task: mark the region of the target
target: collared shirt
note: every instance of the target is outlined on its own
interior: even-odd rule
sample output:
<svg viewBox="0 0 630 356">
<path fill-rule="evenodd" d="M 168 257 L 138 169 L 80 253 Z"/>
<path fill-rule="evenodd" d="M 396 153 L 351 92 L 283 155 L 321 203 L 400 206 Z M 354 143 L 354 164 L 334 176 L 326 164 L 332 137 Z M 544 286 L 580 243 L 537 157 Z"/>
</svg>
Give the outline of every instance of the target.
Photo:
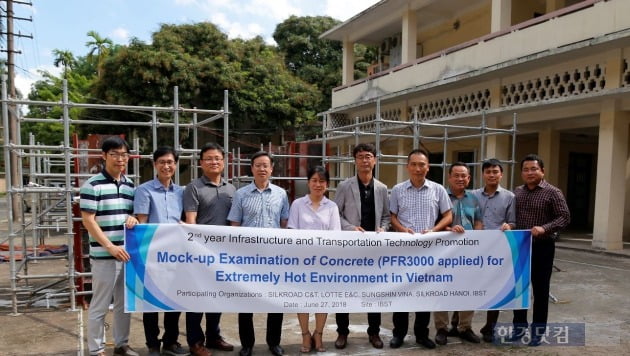
<svg viewBox="0 0 630 356">
<path fill-rule="evenodd" d="M 208 225 L 228 225 L 228 221 L 227 217 L 231 207 L 236 188 L 232 184 L 225 182 L 222 177 L 218 186 L 204 175 L 194 180 L 186 186 L 183 196 L 183 207 L 185 212 L 197 212 L 196 223 Z"/>
<path fill-rule="evenodd" d="M 500 229 L 503 223 L 509 223 L 513 229 L 516 225 L 515 198 L 513 193 L 499 186 L 495 192 L 491 195 L 487 194 L 483 187 L 472 191 L 473 195 L 478 199 L 483 219 L 484 229 L 493 230 Z"/>
<path fill-rule="evenodd" d="M 293 201 L 291 205 L 289 213 L 288 228 L 297 229 L 328 230 L 341 230 L 340 217 L 339 211 L 337 205 L 332 201 L 325 197 L 321 201 L 317 209 L 313 209 L 311 198 L 307 195 Z"/>
<path fill-rule="evenodd" d="M 234 222 L 240 223 L 241 226 L 248 227 L 281 228 L 280 224 L 281 220 L 287 220 L 289 216 L 289 207 L 288 198 L 285 190 L 278 186 L 271 183 L 262 191 L 257 188 L 254 182 L 237 190 L 234 196 L 234 200 L 227 219 Z"/>
<path fill-rule="evenodd" d="M 476 221 L 482 221 L 482 215 L 478 200 L 469 190 L 465 190 L 463 197 L 459 198 L 453 194 L 449 187 L 447 191 L 453 205 L 453 221 L 451 226 L 460 225 L 466 230 L 473 230 Z"/>
<path fill-rule="evenodd" d="M 177 223 L 181 220 L 182 210 L 182 204 L 183 188 L 171 182 L 167 189 L 157 178 L 155 178 L 142 184 L 136 189 L 134 199 L 134 214 L 148 215 L 147 223 Z"/>
<path fill-rule="evenodd" d="M 85 182 L 80 189 L 80 209 L 87 212 L 95 213 L 95 220 L 107 238 L 116 246 L 124 246 L 124 224 L 128 216 L 133 213 L 134 186 L 132 180 L 122 175 L 120 181 L 116 181 L 105 169 L 102 172 L 92 177 Z M 90 247 L 90 257 L 96 259 L 111 259 L 115 258 L 90 235 L 89 237 Z"/>
<path fill-rule="evenodd" d="M 424 184 L 420 187 L 416 187 L 408 180 L 398 184 L 392 189 L 390 197 L 390 211 L 395 214 L 402 225 L 407 228 L 411 228 L 415 232 L 420 232 L 434 227 L 442 214 L 452 209 L 452 204 L 444 187 L 432 181 L 425 179 Z"/>
<path fill-rule="evenodd" d="M 520 186 L 515 189 L 516 207 L 516 228 L 528 230 L 535 226 L 542 226 L 545 230 L 545 237 L 548 237 L 557 232 L 565 228 L 570 223 L 570 213 L 564 197 L 561 191 L 556 187 L 542 180 L 535 188 L 531 190 L 525 185 Z"/>
<path fill-rule="evenodd" d="M 358 183 L 361 201 L 361 226 L 364 230 L 369 231 L 375 231 L 376 224 L 375 219 L 376 219 L 375 214 L 374 181 L 373 177 L 370 181 L 368 185 L 364 185 L 361 181 L 357 175 Z"/>
</svg>

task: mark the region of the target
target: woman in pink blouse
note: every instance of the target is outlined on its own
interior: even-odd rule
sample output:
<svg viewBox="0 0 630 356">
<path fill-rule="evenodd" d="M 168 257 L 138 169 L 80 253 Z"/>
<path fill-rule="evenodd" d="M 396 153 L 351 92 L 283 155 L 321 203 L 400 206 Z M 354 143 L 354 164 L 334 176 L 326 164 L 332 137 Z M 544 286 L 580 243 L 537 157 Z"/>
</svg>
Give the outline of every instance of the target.
<svg viewBox="0 0 630 356">
<path fill-rule="evenodd" d="M 325 196 L 329 182 L 329 174 L 324 167 L 320 166 L 309 168 L 308 175 L 308 182 L 309 194 L 303 197 L 296 199 L 291 205 L 288 223 L 288 228 L 297 229 L 324 230 L 341 230 L 340 217 L 338 208 L 336 204 Z M 325 352 L 323 345 L 323 331 L 327 317 L 327 313 L 315 313 L 315 330 L 312 336 L 309 330 L 308 313 L 298 313 L 298 319 L 302 333 L 302 345 L 299 352 L 308 353 L 313 347 L 318 352 Z"/>
</svg>

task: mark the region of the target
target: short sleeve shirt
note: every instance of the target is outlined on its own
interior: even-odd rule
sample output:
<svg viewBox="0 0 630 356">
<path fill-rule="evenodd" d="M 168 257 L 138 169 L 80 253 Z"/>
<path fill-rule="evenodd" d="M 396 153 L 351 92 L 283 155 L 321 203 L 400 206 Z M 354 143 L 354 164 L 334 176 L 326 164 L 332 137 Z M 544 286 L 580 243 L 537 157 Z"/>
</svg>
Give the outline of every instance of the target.
<svg viewBox="0 0 630 356">
<path fill-rule="evenodd" d="M 482 216 L 480 207 L 477 199 L 470 190 L 466 190 L 462 198 L 457 197 L 451 193 L 450 189 L 447 189 L 453 205 L 453 221 L 451 226 L 460 225 L 466 230 L 472 230 L 476 221 L 482 221 Z"/>
<path fill-rule="evenodd" d="M 281 220 L 288 220 L 289 216 L 289 205 L 286 191 L 280 187 L 271 183 L 262 191 L 257 188 L 254 182 L 237 190 L 234 196 L 233 203 L 228 216 L 227 220 L 238 223 L 242 226 L 247 227 L 280 228 L 280 224 Z"/>
<path fill-rule="evenodd" d="M 115 181 L 104 169 L 102 172 L 92 177 L 85 182 L 80 189 L 80 209 L 87 212 L 95 213 L 95 220 L 107 238 L 115 245 L 120 246 L 124 246 L 124 224 L 128 216 L 133 213 L 134 186 L 132 180 L 123 175 L 119 181 Z M 115 258 L 90 235 L 89 237 L 90 245 L 90 257 L 96 259 L 111 259 Z"/>
<path fill-rule="evenodd" d="M 408 180 L 398 184 L 393 188 L 390 197 L 390 211 L 395 214 L 400 222 L 404 227 L 409 228 L 416 232 L 433 228 L 441 215 L 452 208 L 452 204 L 444 187 L 426 178 L 424 184 L 420 187 L 416 187 Z"/>
<path fill-rule="evenodd" d="M 134 197 L 134 214 L 148 215 L 147 223 L 177 223 L 181 220 L 182 210 L 182 206 L 183 188 L 173 183 L 171 183 L 167 189 L 156 177 L 152 180 L 144 183 L 137 188 Z"/>
<path fill-rule="evenodd" d="M 203 175 L 187 185 L 184 191 L 183 198 L 183 207 L 185 212 L 197 212 L 196 223 L 208 225 L 227 225 L 228 221 L 227 217 L 231 207 L 236 188 L 232 184 L 225 182 L 222 178 L 218 186 Z"/>
<path fill-rule="evenodd" d="M 484 190 L 484 188 L 475 189 L 472 193 L 477 199 L 479 203 L 483 220 L 484 229 L 493 230 L 500 229 L 503 223 L 507 223 L 514 227 L 515 227 L 516 218 L 515 207 L 515 197 L 513 193 L 499 186 L 493 195 L 488 195 Z"/>
<path fill-rule="evenodd" d="M 332 201 L 324 196 L 317 210 L 313 209 L 312 202 L 308 195 L 292 201 L 289 214 L 288 227 L 292 229 L 332 230 L 341 230 L 340 217 L 337 205 Z"/>
</svg>

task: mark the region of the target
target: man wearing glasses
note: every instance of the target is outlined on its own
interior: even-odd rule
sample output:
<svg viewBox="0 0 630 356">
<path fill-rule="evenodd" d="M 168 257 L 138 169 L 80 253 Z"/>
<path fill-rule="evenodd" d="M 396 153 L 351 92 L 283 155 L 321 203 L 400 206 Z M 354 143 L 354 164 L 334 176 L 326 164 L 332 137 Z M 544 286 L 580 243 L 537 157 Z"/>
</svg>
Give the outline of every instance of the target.
<svg viewBox="0 0 630 356">
<path fill-rule="evenodd" d="M 134 183 L 124 175 L 129 157 L 129 146 L 121 137 L 114 136 L 106 139 L 102 145 L 102 158 L 105 166 L 100 173 L 87 180 L 80 189 L 80 206 L 83 224 L 89 233 L 92 280 L 92 297 L 88 313 L 88 344 L 90 355 L 105 356 L 105 335 L 104 331 L 105 319 L 110 303 L 114 301 L 113 317 L 114 355 L 135 356 L 139 355 L 128 344 L 130 328 L 130 314 L 124 312 L 124 282 L 123 263 L 129 261 L 130 257 L 124 247 L 124 226 L 131 229 L 138 222 L 133 215 Z"/>
<path fill-rule="evenodd" d="M 207 143 L 200 150 L 200 164 L 203 174 L 186 186 L 183 198 L 183 204 L 186 223 L 193 224 L 218 225 L 228 225 L 227 217 L 230 210 L 236 189 L 233 185 L 223 180 L 222 175 L 224 168 L 224 149 L 216 143 Z M 192 356 L 210 356 L 209 347 L 223 351 L 232 351 L 234 346 L 226 342 L 220 334 L 219 324 L 221 313 L 205 313 L 206 319 L 206 328 L 205 337 L 200 325 L 203 313 L 188 312 L 186 316 L 187 339 Z"/>
<path fill-rule="evenodd" d="M 289 216 L 289 205 L 286 190 L 269 182 L 273 171 L 273 160 L 270 154 L 262 150 L 254 154 L 251 159 L 251 167 L 254 180 L 251 184 L 241 188 L 236 192 L 228 218 L 232 226 L 268 228 L 286 228 Z M 284 355 L 284 350 L 280 345 L 283 315 L 282 313 L 269 313 L 267 317 L 267 328 L 266 339 L 270 352 L 275 356 Z M 248 356 L 252 354 L 255 338 L 252 313 L 240 313 L 238 316 L 239 334 L 242 346 L 240 356 Z"/>
<path fill-rule="evenodd" d="M 334 200 L 338 206 L 340 213 L 342 230 L 363 232 L 368 231 L 382 232 L 388 229 L 390 222 L 389 204 L 387 186 L 373 177 L 373 171 L 376 164 L 376 150 L 373 144 L 360 143 L 353 150 L 357 175 L 347 179 L 338 185 Z M 368 313 L 368 332 L 369 341 L 373 347 L 379 349 L 383 348 L 383 343 L 379 335 L 380 331 L 381 313 Z M 335 348 L 342 349 L 346 347 L 349 330 L 349 313 L 337 313 L 336 318 L 338 337 L 335 343 Z"/>
<path fill-rule="evenodd" d="M 183 188 L 173 183 L 172 178 L 177 172 L 178 153 L 171 147 L 165 146 L 157 149 L 153 154 L 153 159 L 156 175 L 153 179 L 142 184 L 136 190 L 134 200 L 134 211 L 139 223 L 148 223 L 152 224 L 167 223 L 176 224 L 181 222 Z M 143 324 L 145 333 L 146 343 L 149 350 L 148 356 L 159 356 L 161 343 L 163 347 L 162 352 L 169 355 L 189 355 L 178 342 L 180 312 L 164 312 L 164 332 L 161 342 L 158 338 L 160 331 L 158 324 L 158 312 L 148 312 L 143 314 Z"/>
</svg>

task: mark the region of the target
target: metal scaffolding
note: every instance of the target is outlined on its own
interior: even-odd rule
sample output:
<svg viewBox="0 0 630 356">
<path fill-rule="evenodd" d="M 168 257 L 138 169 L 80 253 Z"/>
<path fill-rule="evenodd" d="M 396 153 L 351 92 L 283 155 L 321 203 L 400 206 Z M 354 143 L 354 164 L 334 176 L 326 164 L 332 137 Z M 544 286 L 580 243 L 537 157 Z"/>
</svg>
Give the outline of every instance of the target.
<svg viewBox="0 0 630 356">
<path fill-rule="evenodd" d="M 73 163 L 75 158 L 101 157 L 101 149 L 88 149 L 73 147 L 70 142 L 70 125 L 103 125 L 151 128 L 153 151 L 158 147 L 157 128 L 171 128 L 174 132 L 173 145 L 180 154 L 180 162 L 189 160 L 192 168 L 197 168 L 198 156 L 198 128 L 223 118 L 224 139 L 223 144 L 227 152 L 229 148 L 228 135 L 229 113 L 228 91 L 224 91 L 223 109 L 217 110 L 188 109 L 180 107 L 178 89 L 174 88 L 173 107 L 111 105 L 75 103 L 69 101 L 67 83 L 64 79 L 61 102 L 32 101 L 8 98 L 7 92 L 6 77 L 2 77 L 2 121 L 5 128 L 9 128 L 9 112 L 14 115 L 19 133 L 22 122 L 59 123 L 63 125 L 63 144 L 57 146 L 37 144 L 35 136 L 29 135 L 29 144 L 22 144 L 19 135 L 14 142 L 10 141 L 8 130 L 4 130 L 4 155 L 6 174 L 7 200 L 7 237 L 0 237 L 0 244 L 8 243 L 10 270 L 10 294 L 13 315 L 18 314 L 18 307 L 33 305 L 36 301 L 68 297 L 71 310 L 76 310 L 76 297 L 91 293 L 79 289 L 76 282 L 91 275 L 75 270 L 75 254 L 81 253 L 81 246 L 75 246 L 76 223 L 81 220 L 73 215 L 73 203 L 80 187 L 74 187 L 72 183 L 79 178 L 87 178 L 93 174 L 74 174 Z M 122 121 L 77 120 L 70 117 L 70 108 L 79 108 L 122 111 L 148 114 L 152 119 L 146 122 Z M 37 248 L 51 230 L 63 231 L 68 252 L 59 256 L 45 256 Z M 19 105 L 51 107 L 61 107 L 63 112 L 61 119 L 23 117 L 18 109 Z M 67 267 L 63 273 L 36 274 L 29 271 L 29 264 L 52 259 L 67 259 Z M 151 155 L 140 154 L 140 138 L 134 137 L 132 145 L 131 179 L 138 181 L 140 169 L 140 160 L 151 159 Z M 180 145 L 180 130 L 193 130 L 193 147 L 185 148 Z M 15 199 L 24 200 L 21 211 L 17 212 L 20 219 L 14 220 L 13 203 Z M 14 169 L 19 177 L 27 174 L 29 182 L 13 182 L 10 174 Z M 191 116 L 191 122 L 186 123 L 180 122 L 180 115 Z M 35 286 L 30 284 L 31 280 L 45 280 L 46 284 Z M 166 114 L 172 118 L 172 122 L 163 122 L 158 119 Z M 18 157 L 16 166 L 11 165 L 11 155 Z M 29 170 L 25 173 L 23 161 L 28 159 Z M 53 173 L 53 167 L 60 167 L 63 173 Z M 192 179 L 196 178 L 197 169 L 191 169 Z M 175 182 L 179 184 L 179 175 L 175 175 Z M 17 253 L 24 255 L 18 262 Z M 223 173 L 228 177 L 228 170 Z"/>
<path fill-rule="evenodd" d="M 17 142 L 9 142 L 8 130 L 4 130 L 4 156 L 6 164 L 8 220 L 7 238 L 0 237 L 0 245 L 8 240 L 10 260 L 11 304 L 15 315 L 19 308 L 41 300 L 56 298 L 69 298 L 72 311 L 77 309 L 76 297 L 91 293 L 77 287 L 77 281 L 90 276 L 87 272 L 77 271 L 75 264 L 76 255 L 81 253 L 81 246 L 75 246 L 75 236 L 81 220 L 73 215 L 73 203 L 79 189 L 71 184 L 78 178 L 88 178 L 92 174 L 76 174 L 73 169 L 73 159 L 86 156 L 101 157 L 101 150 L 71 147 L 70 136 L 70 125 L 120 125 L 151 128 L 151 144 L 153 152 L 158 146 L 158 128 L 169 128 L 173 130 L 173 145 L 180 154 L 180 162 L 190 162 L 191 181 L 197 177 L 199 142 L 198 132 L 201 127 L 223 118 L 223 147 L 229 157 L 229 111 L 228 92 L 224 91 L 224 101 L 222 110 L 185 109 L 179 106 L 177 86 L 174 90 L 173 107 L 84 104 L 69 102 L 67 85 L 64 80 L 62 102 L 48 102 L 11 99 L 7 97 L 6 81 L 3 77 L 2 88 L 2 115 L 4 127 L 8 127 L 10 109 L 21 105 L 53 107 L 62 107 L 63 115 L 60 119 L 22 117 L 19 110 L 13 108 L 18 127 L 23 122 L 62 123 L 64 131 L 63 145 L 53 146 L 39 145 L 34 136 L 30 134 L 28 144 L 22 144 L 18 136 Z M 293 166 L 293 169 L 275 170 L 273 180 L 290 191 L 290 196 L 296 197 L 306 191 L 306 178 L 297 173 L 295 166 L 318 164 L 330 165 L 331 171 L 339 172 L 341 165 L 354 165 L 354 159 L 348 154 L 342 154 L 338 143 L 335 152 L 331 153 L 328 147 L 334 141 L 352 139 L 355 145 L 366 138 L 375 144 L 379 160 L 374 172 L 377 178 L 382 169 L 406 165 L 406 155 L 382 154 L 381 145 L 386 140 L 409 140 L 413 149 L 430 142 L 438 142 L 446 154 L 449 142 L 456 140 L 479 140 L 480 154 L 471 165 L 476 166 L 483 162 L 488 137 L 494 135 L 511 135 L 511 158 L 501 162 L 514 165 L 516 126 L 516 114 L 510 129 L 488 127 L 485 114 L 467 117 L 472 124 L 451 124 L 421 121 L 415 108 L 409 121 L 383 119 L 381 115 L 381 101 L 377 98 L 374 119 L 360 122 L 357 117 L 354 122 L 332 127 L 329 113 L 323 115 L 321 139 L 309 142 L 315 145 L 321 144 L 321 155 L 287 152 L 286 147 L 277 149 L 270 144 L 266 149 L 261 143 L 260 149 L 269 151 L 277 159 L 276 166 Z M 118 121 L 77 120 L 70 117 L 70 108 L 82 108 L 146 113 L 152 119 L 144 122 L 133 121 L 125 122 Z M 240 148 L 232 150 L 224 171 L 224 177 L 238 187 L 252 181 L 248 173 L 250 161 L 242 156 Z M 42 256 L 36 248 L 51 231 L 63 231 L 69 252 L 61 256 Z M 63 273 L 51 274 L 36 274 L 29 271 L 29 264 L 47 259 L 67 259 L 67 267 Z M 140 154 L 140 140 L 136 136 L 132 141 L 131 177 L 139 184 L 140 160 L 151 160 L 151 154 Z M 14 198 L 26 198 L 27 205 L 22 205 L 20 222 L 13 222 L 12 204 Z M 181 147 L 180 143 L 180 130 L 192 130 L 192 147 Z M 12 182 L 8 173 L 15 168 L 20 176 L 26 173 L 29 182 Z M 46 285 L 35 287 L 28 282 L 37 279 L 46 281 Z M 430 164 L 445 169 L 449 164 L 445 156 L 442 162 Z M 17 155 L 17 167 L 11 166 L 11 155 Z M 331 181 L 336 182 L 347 178 L 331 175 Z M 25 159 L 29 161 L 29 171 L 23 173 Z M 16 260 L 16 254 L 20 250 L 24 255 L 21 261 Z M 181 122 L 180 115 L 190 116 L 188 122 Z M 168 122 L 158 119 L 167 115 L 172 119 Z M 510 189 L 513 185 L 513 168 L 510 177 Z M 180 175 L 175 175 L 175 183 L 179 184 Z M 57 166 L 62 173 L 53 173 Z M 25 254 L 30 248 L 32 255 Z"/>
<path fill-rule="evenodd" d="M 355 145 L 359 143 L 362 138 L 369 137 L 368 141 L 374 142 L 377 151 L 378 159 L 374 174 L 377 179 L 383 166 L 398 166 L 406 164 L 407 155 L 400 155 L 384 154 L 381 149 L 382 142 L 389 139 L 404 140 L 410 140 L 413 149 L 430 142 L 440 142 L 444 155 L 441 163 L 434 162 L 429 166 L 442 168 L 442 181 L 446 182 L 446 169 L 452 162 L 446 159 L 446 154 L 449 142 L 461 140 L 479 140 L 479 153 L 473 162 L 465 162 L 472 167 L 481 166 L 482 162 L 489 157 L 485 157 L 487 140 L 488 136 L 507 135 L 511 136 L 511 149 L 509 159 L 500 162 L 510 166 L 509 189 L 514 187 L 514 172 L 517 125 L 517 114 L 512 114 L 512 128 L 492 128 L 487 125 L 486 112 L 482 111 L 480 115 L 459 117 L 474 122 L 470 124 L 449 124 L 443 119 L 439 121 L 420 121 L 418 107 L 413 107 L 412 115 L 409 121 L 383 119 L 381 113 L 381 99 L 375 99 L 374 119 L 361 121 L 356 116 L 353 123 L 349 122 L 343 125 L 334 126 L 330 117 L 334 112 L 328 112 L 323 115 L 323 130 L 322 143 L 325 147 L 330 141 L 353 139 Z M 354 160 L 351 154 L 341 154 L 338 149 L 336 155 L 323 158 L 325 163 L 335 164 L 339 173 L 341 164 L 351 164 L 354 168 Z M 482 174 L 480 168 L 476 174 L 481 183 Z M 347 152 L 351 153 L 352 148 L 348 147 Z M 411 134 L 405 133 L 411 130 Z"/>
</svg>

